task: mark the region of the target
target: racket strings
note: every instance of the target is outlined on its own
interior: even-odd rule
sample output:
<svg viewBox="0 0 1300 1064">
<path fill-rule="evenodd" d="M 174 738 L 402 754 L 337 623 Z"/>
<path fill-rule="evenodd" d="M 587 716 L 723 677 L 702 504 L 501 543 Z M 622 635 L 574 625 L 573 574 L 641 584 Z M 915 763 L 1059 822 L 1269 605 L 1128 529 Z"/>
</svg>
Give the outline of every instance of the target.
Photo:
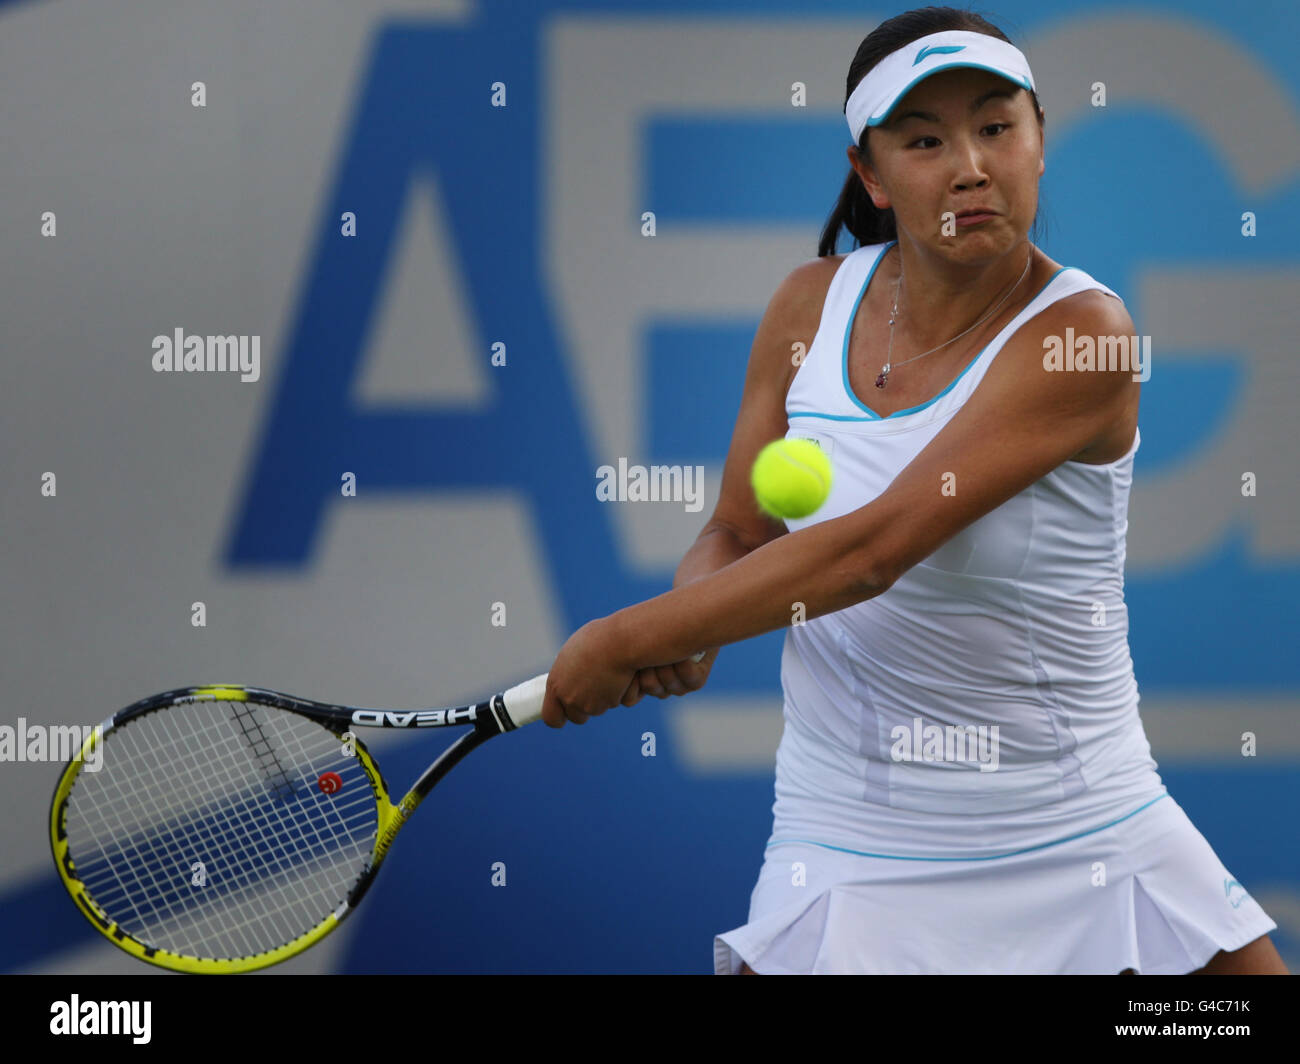
<svg viewBox="0 0 1300 1064">
<path fill-rule="evenodd" d="M 281 796 L 286 797 L 292 793 L 293 786 L 275 751 L 275 747 L 267 737 L 248 703 L 235 704 L 234 717 L 268 779 Z"/>
<path fill-rule="evenodd" d="M 131 744 L 137 766 L 147 761 L 154 774 L 149 787 L 130 786 L 131 804 L 121 800 L 102 806 L 114 831 L 110 839 L 102 837 L 99 842 L 115 844 L 117 855 L 129 862 L 128 866 L 118 862 L 83 869 L 83 877 L 102 907 L 117 918 L 116 906 L 127 905 L 142 927 L 149 927 L 149 918 L 164 912 L 172 922 L 184 917 L 187 888 L 202 884 L 204 876 L 189 877 L 190 870 L 203 871 L 204 865 L 178 867 L 177 855 L 198 856 L 199 850 L 184 845 L 184 832 L 188 829 L 199 831 L 214 844 L 229 850 L 230 834 L 222 830 L 222 821 L 211 818 L 196 819 L 188 809 L 170 818 L 159 805 L 157 782 L 175 784 L 156 762 L 169 754 L 184 776 L 187 758 L 199 752 L 197 743 L 191 751 L 164 748 L 141 750 L 134 741 L 140 737 L 133 731 L 124 731 L 118 741 Z M 97 881 L 104 872 L 114 878 L 117 894 L 108 894 Z M 165 729 L 167 721 L 161 715 L 155 723 Z M 152 836 L 147 832 L 151 821 L 155 824 Z M 134 780 L 144 779 L 144 773 L 138 773 Z M 195 793 L 200 802 L 204 796 L 201 791 Z M 111 852 L 112 844 L 102 847 Z"/>
<path fill-rule="evenodd" d="M 106 735 L 102 768 L 93 774 L 83 771 L 72 791 L 67 814 L 69 845 L 78 874 L 96 903 L 129 934 L 149 945 L 190 956 L 225 958 L 263 953 L 300 937 L 339 906 L 370 860 L 377 824 L 377 807 L 371 785 L 357 759 L 347 756 L 338 737 L 306 717 L 254 703 L 198 702 L 150 713 Z M 340 778 L 332 794 L 317 784 L 329 772 Z"/>
<path fill-rule="evenodd" d="M 293 868 L 288 855 L 274 848 L 269 848 L 258 855 L 265 860 L 265 870 L 285 891 L 287 903 L 277 910 L 268 906 L 264 897 L 253 891 L 256 885 L 247 873 L 247 866 L 238 862 L 227 862 L 227 867 L 214 870 L 220 881 L 232 884 L 236 890 L 241 890 L 249 911 L 245 914 L 234 912 L 222 895 L 204 897 L 205 907 L 195 911 L 202 931 L 210 935 L 215 932 L 240 948 L 261 952 L 256 940 L 240 935 L 243 930 L 260 921 L 270 926 L 284 928 L 275 919 L 278 913 L 286 911 L 288 902 L 302 904 L 305 900 L 294 888 L 293 880 L 280 875 Z M 223 854 L 232 852 L 240 841 L 260 841 L 275 827 L 294 827 L 283 822 L 273 826 L 266 820 L 264 808 L 240 799 L 231 805 L 232 819 L 203 825 L 209 836 Z M 214 782 L 231 794 L 239 793 L 240 782 L 226 772 L 224 780 L 219 775 Z M 239 822 L 241 817 L 247 830 L 246 840 L 238 840 L 228 830 L 229 824 Z M 234 756 L 240 748 L 224 731 L 220 737 Z M 149 873 L 154 867 L 138 853 L 135 857 Z M 230 762 L 213 761 L 214 768 L 227 770 Z M 232 704 L 233 716 L 237 719 L 244 704 Z M 154 805 L 160 825 L 164 823 L 164 813 Z M 297 934 L 281 930 L 287 941 Z M 160 722 L 165 728 L 170 721 L 165 716 Z M 189 886 L 204 886 L 190 879 Z M 281 794 L 281 788 L 273 784 L 273 790 Z M 168 824 L 165 829 L 170 834 L 175 834 Z M 202 879 L 207 880 L 206 866 Z"/>
<path fill-rule="evenodd" d="M 227 858 L 236 843 L 227 827 L 231 823 L 243 823 L 249 834 L 264 849 L 256 855 L 266 864 L 259 874 L 266 875 L 285 870 L 284 853 L 265 847 L 267 829 L 276 827 L 265 815 L 268 808 L 275 814 L 280 828 L 289 827 L 289 835 L 302 835 L 294 821 L 286 819 L 282 808 L 244 800 L 232 802 L 225 820 L 209 817 L 197 821 L 200 832 Z M 131 844 L 123 848 L 139 870 L 139 877 L 151 890 L 149 901 L 158 900 L 171 918 L 177 916 L 177 907 L 169 893 L 176 894 L 175 885 L 183 887 L 199 885 L 192 882 L 171 885 L 172 891 L 160 890 L 157 854 L 161 851 L 155 846 L 151 855 L 135 836 L 128 836 Z M 160 828 L 157 836 L 174 847 L 179 834 L 187 828 L 193 828 L 196 822 L 193 816 L 179 826 L 167 820 L 157 802 L 155 789 L 144 790 L 142 806 L 151 808 Z M 211 871 L 229 888 L 246 892 L 254 884 L 246 863 L 226 859 L 226 868 L 217 867 Z M 234 793 L 240 782 L 229 774 L 230 761 L 214 758 L 209 762 L 219 769 L 227 769 L 223 776 L 218 772 L 215 784 Z M 263 895 L 249 895 L 251 920 L 273 914 Z M 222 930 L 235 937 L 245 924 L 231 919 L 223 904 L 221 916 Z M 286 888 L 287 900 L 301 903 L 301 892 L 293 889 L 295 881 L 281 877 L 280 885 Z M 185 768 L 188 759 L 203 755 L 195 744 L 190 750 L 184 748 L 176 763 Z M 165 728 L 173 714 L 158 718 Z M 218 922 L 213 915 L 207 915 L 207 923 Z M 142 916 L 146 915 L 137 903 L 136 910 Z"/>
</svg>

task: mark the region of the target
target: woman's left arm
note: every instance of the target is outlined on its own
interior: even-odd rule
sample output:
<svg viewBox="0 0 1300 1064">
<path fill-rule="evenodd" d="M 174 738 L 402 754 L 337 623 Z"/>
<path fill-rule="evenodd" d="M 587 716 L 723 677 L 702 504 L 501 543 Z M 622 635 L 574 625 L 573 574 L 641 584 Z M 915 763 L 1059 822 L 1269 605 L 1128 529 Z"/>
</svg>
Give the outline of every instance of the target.
<svg viewBox="0 0 1300 1064">
<path fill-rule="evenodd" d="M 1064 340 L 1070 327 L 1075 337 L 1134 336 L 1135 328 L 1121 302 L 1095 289 L 1063 299 L 1027 322 L 1004 345 L 974 393 L 952 420 L 876 499 L 848 514 L 778 538 L 708 576 L 584 625 L 563 647 L 549 674 L 542 719 L 557 728 L 567 719 L 579 723 L 618 704 L 639 667 L 683 661 L 701 649 L 723 646 L 788 626 L 797 614 L 809 620 L 882 594 L 901 575 L 961 531 L 1096 442 L 1133 414 L 1140 387 L 1131 369 L 1055 372 L 1043 367 L 1048 339 Z"/>
</svg>

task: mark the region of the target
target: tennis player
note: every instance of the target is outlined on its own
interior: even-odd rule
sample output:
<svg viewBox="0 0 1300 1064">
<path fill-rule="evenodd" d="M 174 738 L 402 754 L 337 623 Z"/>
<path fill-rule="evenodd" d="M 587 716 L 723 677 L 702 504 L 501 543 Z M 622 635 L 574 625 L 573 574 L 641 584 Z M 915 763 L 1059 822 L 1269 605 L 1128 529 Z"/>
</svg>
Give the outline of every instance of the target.
<svg viewBox="0 0 1300 1064">
<path fill-rule="evenodd" d="M 1057 264 L 1030 241 L 1044 165 L 1044 118 L 1026 57 L 983 17 L 949 8 L 924 8 L 885 21 L 861 43 L 846 80 L 851 173 L 820 240 L 819 258 L 794 270 L 776 292 L 757 332 L 716 511 L 679 567 L 673 591 L 585 625 L 564 645 L 551 670 L 543 716 L 555 728 L 624 704 L 699 689 L 722 645 L 786 627 L 781 667 L 785 726 L 776 761 L 774 824 L 745 924 L 714 939 L 717 973 L 1286 973 L 1268 934 L 1276 925 L 1222 863 L 1161 782 L 1140 720 L 1123 591 L 1127 506 L 1136 449 L 1141 366 L 1128 362 L 1099 369 L 1044 358 L 1068 339 L 1136 336 L 1121 298 L 1082 270 Z M 759 448 L 781 435 L 816 439 L 834 469 L 831 496 L 813 517 L 777 524 L 759 513 L 747 477 Z M 855 238 L 856 251 L 833 254 L 842 226 Z"/>
</svg>

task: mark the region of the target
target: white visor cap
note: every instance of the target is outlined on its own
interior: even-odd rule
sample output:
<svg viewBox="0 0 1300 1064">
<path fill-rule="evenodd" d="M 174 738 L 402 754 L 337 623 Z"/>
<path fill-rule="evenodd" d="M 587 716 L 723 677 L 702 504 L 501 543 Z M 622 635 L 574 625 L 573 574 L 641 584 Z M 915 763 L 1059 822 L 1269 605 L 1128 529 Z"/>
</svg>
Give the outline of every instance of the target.
<svg viewBox="0 0 1300 1064">
<path fill-rule="evenodd" d="M 945 31 L 920 38 L 887 56 L 868 72 L 850 95 L 845 112 L 854 143 L 858 144 L 864 128 L 884 123 L 900 100 L 919 82 L 939 71 L 955 68 L 971 68 L 987 70 L 1029 90 L 1036 90 L 1027 58 L 1014 46 L 998 38 L 972 31 Z"/>
</svg>

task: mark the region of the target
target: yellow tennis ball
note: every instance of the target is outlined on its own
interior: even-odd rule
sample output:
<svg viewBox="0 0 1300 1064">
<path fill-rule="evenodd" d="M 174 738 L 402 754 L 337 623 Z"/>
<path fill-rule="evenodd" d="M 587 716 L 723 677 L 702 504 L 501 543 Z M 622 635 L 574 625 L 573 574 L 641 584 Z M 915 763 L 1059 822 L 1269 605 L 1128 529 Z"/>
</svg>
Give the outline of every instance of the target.
<svg viewBox="0 0 1300 1064">
<path fill-rule="evenodd" d="M 777 519 L 806 517 L 818 510 L 826 500 L 831 486 L 831 465 L 823 449 L 810 440 L 797 438 L 789 439 L 782 438 L 769 443 L 759 453 L 751 471 L 751 482 L 759 507 Z"/>
</svg>

